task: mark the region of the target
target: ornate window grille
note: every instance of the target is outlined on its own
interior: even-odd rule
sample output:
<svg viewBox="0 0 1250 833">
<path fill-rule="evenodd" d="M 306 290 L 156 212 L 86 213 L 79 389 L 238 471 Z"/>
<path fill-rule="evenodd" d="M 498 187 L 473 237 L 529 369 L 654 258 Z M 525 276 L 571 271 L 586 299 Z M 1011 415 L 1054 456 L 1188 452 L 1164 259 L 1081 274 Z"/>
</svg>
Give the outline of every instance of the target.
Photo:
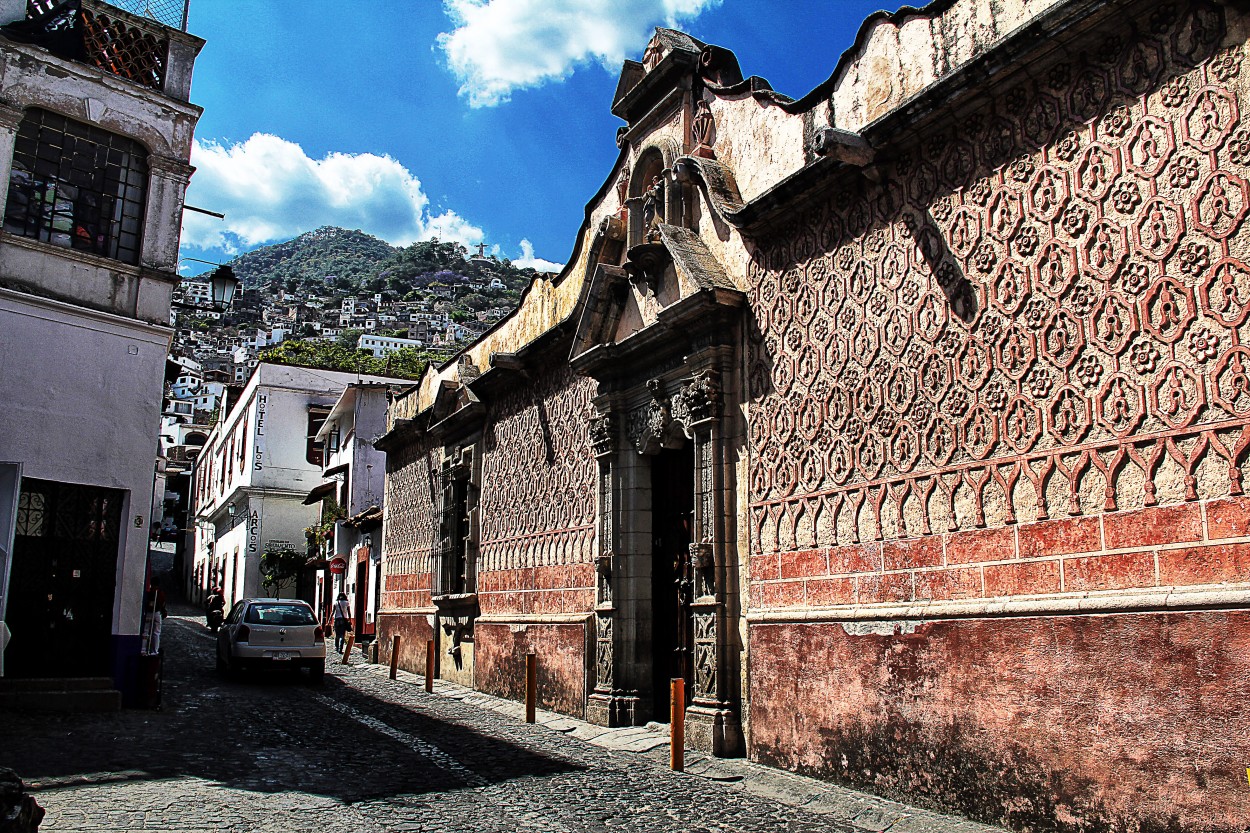
<svg viewBox="0 0 1250 833">
<path fill-rule="evenodd" d="M 93 65 L 102 70 L 156 90 L 164 90 L 170 40 L 161 34 L 160 27 L 125 15 L 103 3 L 60 0 L 27 0 L 27 18 L 53 21 L 46 24 L 62 32 L 56 54 Z M 171 4 L 169 0 L 119 0 L 118 4 L 140 17 L 185 30 L 186 3 Z M 70 40 L 78 45 L 68 48 Z"/>
<path fill-rule="evenodd" d="M 476 490 L 471 481 L 471 465 L 458 464 L 448 459 L 439 470 L 440 493 L 438 538 L 435 544 L 435 554 L 438 565 L 435 591 L 436 595 L 461 594 L 474 592 L 472 555 L 473 541 L 471 513 L 476 504 Z"/>
<path fill-rule="evenodd" d="M 139 261 L 148 174 L 147 151 L 136 141 L 33 107 L 26 112 L 17 134 L 4 221 L 4 231 L 136 265 Z"/>
</svg>

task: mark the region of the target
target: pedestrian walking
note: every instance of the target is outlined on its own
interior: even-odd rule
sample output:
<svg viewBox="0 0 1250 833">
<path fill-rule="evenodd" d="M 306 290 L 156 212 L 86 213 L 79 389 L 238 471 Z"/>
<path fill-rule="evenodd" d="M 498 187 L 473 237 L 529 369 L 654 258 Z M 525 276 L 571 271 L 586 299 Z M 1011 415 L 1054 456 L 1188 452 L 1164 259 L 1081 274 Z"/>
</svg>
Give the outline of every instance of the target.
<svg viewBox="0 0 1250 833">
<path fill-rule="evenodd" d="M 144 632 L 144 652 L 150 654 L 159 654 L 162 625 L 163 620 L 167 614 L 165 592 L 160 588 L 158 579 L 154 577 L 149 581 L 149 586 L 144 598 L 143 614 L 145 619 Z"/>
<path fill-rule="evenodd" d="M 352 625 L 350 607 L 346 593 L 341 592 L 338 596 L 333 608 L 334 627 L 336 651 L 342 652 L 347 633 L 352 630 Z"/>
<path fill-rule="evenodd" d="M 215 633 L 223 621 L 225 601 L 220 589 L 215 586 L 211 589 L 206 601 L 206 622 L 209 629 Z"/>
</svg>

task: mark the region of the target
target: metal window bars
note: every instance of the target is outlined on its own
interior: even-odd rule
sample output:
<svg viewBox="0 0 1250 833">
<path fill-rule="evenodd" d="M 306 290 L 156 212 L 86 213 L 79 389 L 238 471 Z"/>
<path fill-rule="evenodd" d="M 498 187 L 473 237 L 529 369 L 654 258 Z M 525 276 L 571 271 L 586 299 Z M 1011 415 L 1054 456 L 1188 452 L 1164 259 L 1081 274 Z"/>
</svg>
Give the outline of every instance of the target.
<svg viewBox="0 0 1250 833">
<path fill-rule="evenodd" d="M 3 228 L 7 232 L 133 264 L 139 262 L 147 173 L 146 151 L 133 140 L 36 108 L 29 108 L 20 124 L 16 138 Z"/>
</svg>

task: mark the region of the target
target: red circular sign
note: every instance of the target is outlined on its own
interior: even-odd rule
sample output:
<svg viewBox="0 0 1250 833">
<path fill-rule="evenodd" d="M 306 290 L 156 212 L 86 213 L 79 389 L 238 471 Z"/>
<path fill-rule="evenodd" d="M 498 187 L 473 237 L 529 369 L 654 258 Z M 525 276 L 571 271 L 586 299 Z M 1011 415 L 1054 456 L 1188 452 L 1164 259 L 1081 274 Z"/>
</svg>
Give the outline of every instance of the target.
<svg viewBox="0 0 1250 833">
<path fill-rule="evenodd" d="M 337 557 L 330 562 L 329 567 L 331 573 L 336 575 L 345 573 L 347 564 L 344 558 Z"/>
</svg>

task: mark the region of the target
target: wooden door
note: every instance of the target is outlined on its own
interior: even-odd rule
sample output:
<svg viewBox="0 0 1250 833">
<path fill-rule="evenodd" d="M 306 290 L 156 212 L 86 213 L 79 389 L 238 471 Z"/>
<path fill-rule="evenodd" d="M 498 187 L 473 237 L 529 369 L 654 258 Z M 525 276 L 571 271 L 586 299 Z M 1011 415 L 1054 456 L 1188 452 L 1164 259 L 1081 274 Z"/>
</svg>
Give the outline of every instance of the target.
<svg viewBox="0 0 1250 833">
<path fill-rule="evenodd" d="M 102 676 L 111 673 L 111 639 L 116 569 L 121 538 L 120 527 L 124 491 L 24 478 L 19 501 L 8 606 L 6 616 L 13 637 L 6 655 L 6 674 L 19 677 Z"/>
</svg>

